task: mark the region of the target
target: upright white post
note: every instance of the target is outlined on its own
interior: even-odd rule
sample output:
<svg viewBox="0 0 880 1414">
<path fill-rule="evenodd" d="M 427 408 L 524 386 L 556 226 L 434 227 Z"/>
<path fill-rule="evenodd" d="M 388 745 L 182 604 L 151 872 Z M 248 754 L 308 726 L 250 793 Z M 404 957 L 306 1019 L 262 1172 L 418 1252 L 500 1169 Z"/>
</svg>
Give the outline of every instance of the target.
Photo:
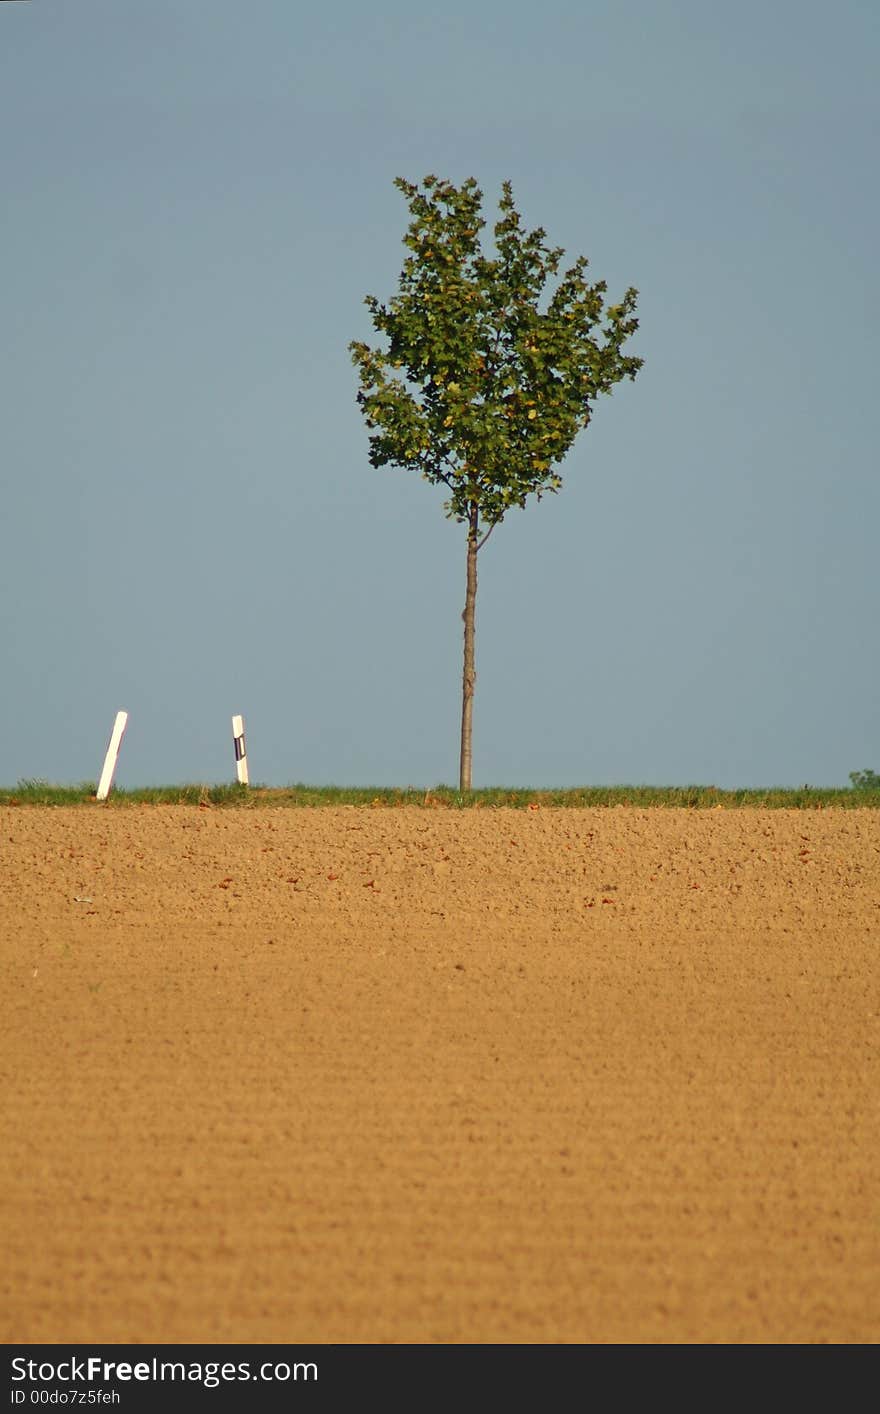
<svg viewBox="0 0 880 1414">
<path fill-rule="evenodd" d="M 233 715 L 232 720 L 232 727 L 238 783 L 247 786 L 249 782 L 244 731 L 244 721 L 242 715 Z"/>
<path fill-rule="evenodd" d="M 128 716 L 127 711 L 119 710 L 116 716 L 105 758 L 96 795 L 97 800 L 105 800 L 109 793 L 116 766 L 122 739 L 127 724 Z"/>
</svg>

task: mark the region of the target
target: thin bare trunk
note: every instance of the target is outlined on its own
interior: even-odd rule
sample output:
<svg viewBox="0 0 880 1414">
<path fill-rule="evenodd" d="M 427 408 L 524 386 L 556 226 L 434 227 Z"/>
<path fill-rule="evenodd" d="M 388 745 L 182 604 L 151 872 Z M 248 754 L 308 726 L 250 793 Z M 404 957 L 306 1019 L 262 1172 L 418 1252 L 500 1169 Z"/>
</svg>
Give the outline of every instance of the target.
<svg viewBox="0 0 880 1414">
<path fill-rule="evenodd" d="M 467 546 L 467 585 L 465 606 L 462 616 L 464 627 L 464 650 L 460 764 L 460 791 L 471 791 L 472 757 L 472 720 L 474 691 L 476 679 L 475 664 L 475 608 L 477 588 L 477 566 L 479 511 L 476 503 L 471 503 L 469 511 Z"/>
</svg>

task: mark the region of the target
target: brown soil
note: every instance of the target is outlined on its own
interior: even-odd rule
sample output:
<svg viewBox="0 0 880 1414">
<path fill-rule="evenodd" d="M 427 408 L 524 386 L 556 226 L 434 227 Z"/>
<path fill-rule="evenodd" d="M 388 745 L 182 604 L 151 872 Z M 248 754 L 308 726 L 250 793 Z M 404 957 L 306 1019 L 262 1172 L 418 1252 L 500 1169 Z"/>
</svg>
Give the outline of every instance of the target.
<svg viewBox="0 0 880 1414">
<path fill-rule="evenodd" d="M 281 809 L 95 808 L 0 809 L 0 957 L 3 967 L 0 1338 L 5 1343 L 875 1343 L 880 1335 L 880 1078 L 877 1067 L 880 822 L 877 811 Z"/>
</svg>

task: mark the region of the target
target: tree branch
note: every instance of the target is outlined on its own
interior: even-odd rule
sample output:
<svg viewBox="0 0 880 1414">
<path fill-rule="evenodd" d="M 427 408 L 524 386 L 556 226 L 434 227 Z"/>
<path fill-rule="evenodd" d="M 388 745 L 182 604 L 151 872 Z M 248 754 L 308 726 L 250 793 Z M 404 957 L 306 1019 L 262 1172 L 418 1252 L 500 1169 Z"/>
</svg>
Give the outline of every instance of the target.
<svg viewBox="0 0 880 1414">
<path fill-rule="evenodd" d="M 477 553 L 485 545 L 497 524 L 499 523 L 494 521 L 485 534 L 479 541 L 476 546 Z"/>
</svg>

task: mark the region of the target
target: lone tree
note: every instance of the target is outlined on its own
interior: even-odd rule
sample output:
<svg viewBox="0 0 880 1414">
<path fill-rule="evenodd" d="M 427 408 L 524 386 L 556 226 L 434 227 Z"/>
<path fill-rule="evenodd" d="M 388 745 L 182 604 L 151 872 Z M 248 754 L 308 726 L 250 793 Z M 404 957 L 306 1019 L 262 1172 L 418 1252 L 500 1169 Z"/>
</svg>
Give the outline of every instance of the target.
<svg viewBox="0 0 880 1414">
<path fill-rule="evenodd" d="M 582 256 L 559 277 L 564 250 L 547 246 L 545 230 L 525 231 L 508 181 L 502 185 L 493 259 L 484 253 L 480 240 L 482 192 L 472 177 L 459 186 L 428 175 L 419 186 L 398 177 L 394 183 L 408 202 L 411 219 L 403 242 L 408 250 L 399 281 L 399 291 L 386 306 L 370 295 L 365 300 L 376 330 L 388 339 L 383 350 L 357 341 L 349 345 L 360 383 L 357 399 L 370 431 L 370 462 L 376 468 L 393 463 L 447 488 L 446 515 L 467 527 L 467 585 L 464 613 L 464 652 L 459 789 L 471 790 L 473 700 L 475 683 L 475 614 L 478 554 L 510 507 L 525 507 L 527 496 L 559 491 L 562 482 L 556 468 L 592 417 L 593 402 L 625 376 L 634 379 L 644 360 L 622 354 L 623 344 L 637 329 L 635 288 L 628 289 L 619 303 L 605 307 L 606 283 L 586 281 L 588 261 Z"/>
</svg>

